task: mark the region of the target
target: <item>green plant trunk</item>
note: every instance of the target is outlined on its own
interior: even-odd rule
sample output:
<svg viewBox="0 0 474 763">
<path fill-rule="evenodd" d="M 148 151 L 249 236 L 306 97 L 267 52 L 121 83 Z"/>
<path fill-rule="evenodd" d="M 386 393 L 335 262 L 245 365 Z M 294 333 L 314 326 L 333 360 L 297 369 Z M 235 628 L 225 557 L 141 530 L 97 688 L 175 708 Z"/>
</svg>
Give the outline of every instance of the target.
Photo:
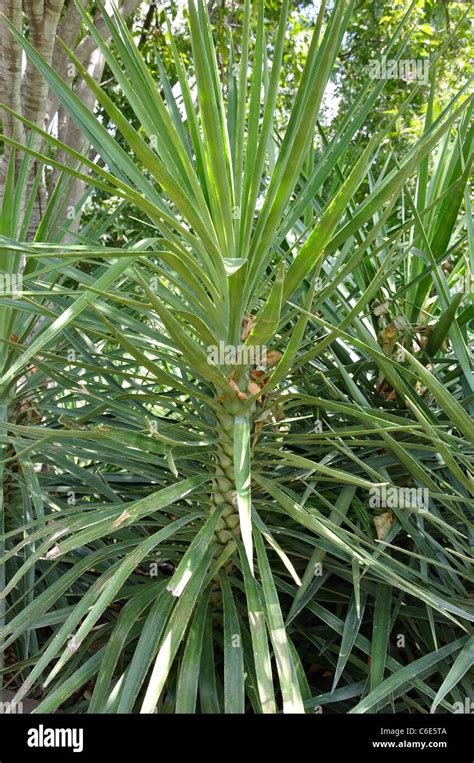
<svg viewBox="0 0 474 763">
<path fill-rule="evenodd" d="M 217 540 L 222 546 L 226 546 L 232 540 L 240 536 L 240 527 L 235 488 L 234 459 L 234 416 L 230 413 L 224 412 L 216 416 L 216 429 L 217 441 L 215 474 L 212 486 L 211 503 L 211 512 L 224 505 L 223 511 L 215 532 Z"/>
</svg>

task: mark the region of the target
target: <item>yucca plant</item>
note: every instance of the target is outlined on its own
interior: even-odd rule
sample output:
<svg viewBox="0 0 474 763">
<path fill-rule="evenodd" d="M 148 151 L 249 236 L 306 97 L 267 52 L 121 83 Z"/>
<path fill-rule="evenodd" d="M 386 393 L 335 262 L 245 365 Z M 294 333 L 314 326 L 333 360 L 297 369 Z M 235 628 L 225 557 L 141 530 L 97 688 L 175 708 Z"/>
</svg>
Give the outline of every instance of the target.
<svg viewBox="0 0 474 763">
<path fill-rule="evenodd" d="M 263 2 L 246 2 L 240 49 L 230 43 L 230 68 L 222 82 L 205 3 L 190 1 L 188 10 L 193 59 L 184 65 L 167 30 L 176 70 L 155 83 L 119 13 L 110 18 L 99 1 L 114 47 L 108 47 L 78 2 L 84 25 L 96 41 L 136 118 L 130 123 L 64 46 L 127 146 L 91 114 L 24 38 L 11 30 L 103 160 L 103 166 L 85 159 L 17 114 L 29 130 L 40 134 L 51 156 L 4 139 L 15 148 L 119 198 L 144 215 L 144 238 L 123 249 L 102 246 L 84 232 L 81 244 L 17 244 L 10 230 L 2 239 L 4 250 L 14 245 L 34 262 L 61 264 L 68 281 L 59 295 L 50 289 L 51 319 L 3 373 L 0 384 L 12 385 L 34 361 L 41 383 L 38 403 L 42 425 L 1 423 L 17 452 L 45 469 L 22 472 L 26 508 L 23 525 L 6 533 L 9 580 L 3 592 L 10 602 L 4 635 L 7 650 L 33 633 L 3 672 L 17 689 L 15 700 L 40 695 L 39 711 L 144 712 L 300 712 L 329 705 L 342 711 L 446 709 L 465 694 L 473 646 L 470 637 L 468 510 L 471 505 L 472 426 L 467 413 L 473 383 L 466 339 L 469 307 L 450 291 L 470 269 L 464 253 L 474 240 L 466 184 L 472 160 L 472 100 L 463 87 L 436 117 L 430 106 L 423 134 L 402 158 L 391 155 L 386 139 L 423 83 L 414 84 L 398 115 L 381 115 L 379 130 L 355 154 L 352 149 L 385 83 L 369 79 L 336 133 L 330 135 L 319 122 L 322 100 L 351 16 L 352 3 L 339 0 L 328 15 L 323 2 L 284 134 L 275 131 L 289 3 L 285 0 L 269 66 Z M 429 491 L 429 505 L 374 512 L 368 496 L 399 487 Z M 385 51 L 402 57 L 412 6 Z M 409 643 L 405 656 L 394 655 L 393 636 L 403 630 Z M 334 680 L 329 687 L 311 677 L 326 669 Z M 73 161 L 62 167 L 53 157 L 58 147 Z M 431 63 L 431 106 L 436 95 L 435 59 Z M 448 279 L 441 266 L 451 260 Z"/>
</svg>

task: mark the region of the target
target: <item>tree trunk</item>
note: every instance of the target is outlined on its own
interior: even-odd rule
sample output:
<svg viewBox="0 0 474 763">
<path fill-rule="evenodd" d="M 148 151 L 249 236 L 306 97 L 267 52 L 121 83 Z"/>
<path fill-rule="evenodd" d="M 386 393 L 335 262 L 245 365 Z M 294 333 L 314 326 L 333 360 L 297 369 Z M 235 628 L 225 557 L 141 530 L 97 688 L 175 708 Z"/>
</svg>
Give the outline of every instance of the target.
<svg viewBox="0 0 474 763">
<path fill-rule="evenodd" d="M 80 40 L 81 16 L 71 0 L 0 0 L 0 10 L 11 23 L 21 32 L 28 26 L 28 39 L 43 57 L 68 84 L 92 111 L 95 106 L 95 99 L 83 80 L 76 73 L 67 55 L 58 42 L 59 37 L 69 46 L 98 83 L 103 73 L 104 59 L 92 38 L 88 34 Z M 3 103 L 41 128 L 57 132 L 59 139 L 80 153 L 88 153 L 89 147 L 74 121 L 61 107 L 56 97 L 51 93 L 43 76 L 25 56 L 5 23 L 0 20 L 0 96 Z M 41 179 L 32 210 L 29 228 L 30 238 L 34 235 L 46 207 L 49 194 L 53 189 L 58 176 L 54 172 L 48 189 L 46 185 L 43 168 L 34 163 L 31 168 L 26 186 L 25 200 L 29 197 L 37 172 L 41 172 Z M 3 110 L 2 115 L 2 131 L 6 137 L 15 139 L 23 145 L 30 139 L 35 150 L 42 150 L 41 139 L 38 135 L 29 136 L 22 123 Z M 64 218 L 74 212 L 73 229 L 78 230 L 80 219 L 79 201 L 85 190 L 83 184 L 77 182 L 71 185 L 69 204 L 63 213 Z M 6 144 L 0 164 L 0 197 L 3 196 L 6 171 L 11 150 Z M 124 18 L 130 16 L 140 4 L 140 0 L 124 0 L 120 5 L 120 12 Z M 106 40 L 110 37 L 104 21 L 96 13 L 95 24 Z M 106 0 L 106 9 L 111 11 L 111 0 Z M 65 155 L 58 155 L 58 161 L 65 161 Z M 18 156 L 17 169 L 23 157 Z M 87 6 L 87 0 L 81 0 L 83 6 Z"/>
</svg>

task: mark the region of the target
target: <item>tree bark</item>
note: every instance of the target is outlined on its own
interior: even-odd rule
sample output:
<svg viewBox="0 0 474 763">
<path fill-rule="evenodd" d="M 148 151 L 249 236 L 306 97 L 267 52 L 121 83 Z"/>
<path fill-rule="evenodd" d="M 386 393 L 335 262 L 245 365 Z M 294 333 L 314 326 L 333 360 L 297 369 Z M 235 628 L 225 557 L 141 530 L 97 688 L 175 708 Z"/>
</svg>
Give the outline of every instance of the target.
<svg viewBox="0 0 474 763">
<path fill-rule="evenodd" d="M 81 36 L 81 17 L 72 0 L 0 0 L 0 10 L 11 23 L 21 32 L 28 28 L 28 39 L 44 58 L 92 111 L 95 106 L 95 98 L 81 77 L 77 75 L 67 55 L 58 42 L 59 37 L 72 49 L 96 82 L 100 82 L 105 62 L 91 35 Z M 89 146 L 74 121 L 59 103 L 57 98 L 50 90 L 43 76 L 25 56 L 5 23 L 0 21 L 0 101 L 43 129 L 54 131 L 60 140 L 81 153 L 89 152 Z M 33 207 L 29 227 L 30 237 L 34 235 L 46 207 L 49 195 L 54 187 L 58 174 L 53 172 L 48 189 L 45 182 L 44 170 L 32 162 L 25 191 L 25 202 L 31 192 L 36 173 L 41 171 L 41 179 Z M 21 122 L 1 110 L 2 130 L 6 137 L 13 138 L 23 145 L 30 139 L 35 150 L 42 150 L 41 136 L 35 135 L 29 136 Z M 76 211 L 73 228 L 77 230 L 80 220 L 79 201 L 84 193 L 84 185 L 78 182 L 71 185 L 68 209 L 64 210 L 64 216 L 72 210 Z M 11 150 L 5 143 L 0 165 L 0 197 L 3 196 L 5 176 Z M 120 5 L 120 12 L 124 18 L 130 16 L 140 4 L 140 0 L 124 0 Z M 107 27 L 97 11 L 94 17 L 94 25 L 108 41 L 109 37 Z M 56 158 L 63 163 L 67 161 L 64 152 L 58 152 Z M 111 1 L 107 0 L 106 7 L 111 10 Z M 83 7 L 87 6 L 87 0 L 81 0 Z"/>
<path fill-rule="evenodd" d="M 22 54 L 10 31 L 5 24 L 1 22 L 0 27 L 0 91 L 1 101 L 16 111 L 21 111 Z M 2 10 L 5 15 L 17 29 L 22 29 L 22 0 L 2 0 Z M 24 131 L 23 126 L 14 120 L 10 114 L 4 111 L 2 116 L 4 133 L 10 137 L 14 137 L 20 142 L 24 142 Z M 6 169 L 10 154 L 10 147 L 6 145 L 0 167 L 0 190 L 3 191 Z"/>
</svg>

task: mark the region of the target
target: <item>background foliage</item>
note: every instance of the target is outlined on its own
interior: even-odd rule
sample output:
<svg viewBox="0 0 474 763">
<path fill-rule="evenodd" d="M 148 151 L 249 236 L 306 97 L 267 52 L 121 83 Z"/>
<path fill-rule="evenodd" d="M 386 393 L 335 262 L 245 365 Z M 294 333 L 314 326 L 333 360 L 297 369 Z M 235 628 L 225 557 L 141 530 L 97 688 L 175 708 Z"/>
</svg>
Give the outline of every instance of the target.
<svg viewBox="0 0 474 763">
<path fill-rule="evenodd" d="M 10 151 L 1 214 L 2 275 L 22 275 L 22 290 L 0 298 L 3 555 L 3 684 L 18 700 L 34 698 L 38 712 L 303 712 L 458 712 L 472 692 L 472 374 L 470 343 L 474 227 L 468 184 L 473 155 L 469 9 L 462 4 L 340 2 L 316 12 L 311 4 L 268 3 L 188 6 L 170 4 L 171 35 L 160 12 L 143 6 L 128 24 L 100 7 L 111 41 L 109 45 L 83 10 L 84 35 L 92 35 L 106 62 L 102 87 L 68 54 L 99 104 L 94 115 L 17 30 L 10 31 L 93 147 L 94 162 L 16 114 L 40 146 L 2 136 Z M 366 64 L 387 47 L 401 58 L 431 58 L 429 83 L 369 79 Z M 206 349 L 217 342 L 267 345 L 274 358 L 266 368 L 206 363 Z M 29 167 L 33 161 L 45 166 L 53 182 L 47 209 L 33 232 Z M 80 180 L 95 190 L 76 236 L 62 213 L 70 183 Z M 369 497 L 383 488 L 426 490 L 428 507 L 374 506 Z"/>
</svg>

